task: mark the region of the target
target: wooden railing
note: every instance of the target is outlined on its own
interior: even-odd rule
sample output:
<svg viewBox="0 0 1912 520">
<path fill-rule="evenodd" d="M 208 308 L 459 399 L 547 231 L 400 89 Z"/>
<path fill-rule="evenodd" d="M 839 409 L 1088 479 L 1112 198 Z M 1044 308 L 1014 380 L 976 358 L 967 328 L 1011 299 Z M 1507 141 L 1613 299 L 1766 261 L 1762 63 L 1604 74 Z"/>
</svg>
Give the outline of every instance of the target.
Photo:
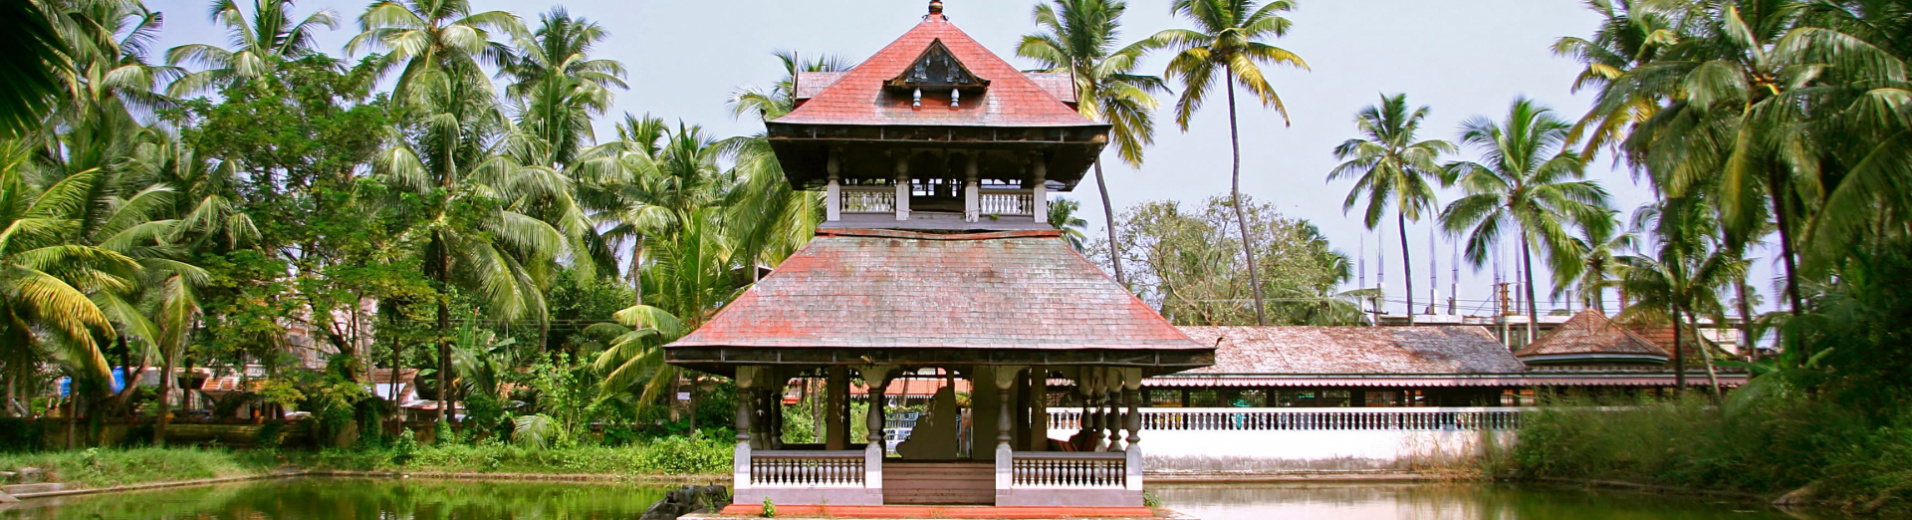
<svg viewBox="0 0 1912 520">
<path fill-rule="evenodd" d="M 755 451 L 750 456 L 750 486 L 757 488 L 781 487 L 800 488 L 862 488 L 865 484 L 865 451 L 792 451 Z"/>
<path fill-rule="evenodd" d="M 1127 457 L 1123 452 L 1015 452 L 1012 461 L 1012 483 L 1017 488 L 1073 489 L 1126 489 L 1128 481 Z"/>
<path fill-rule="evenodd" d="M 845 213 L 894 213 L 896 209 L 895 198 L 897 188 L 886 186 L 869 187 L 859 186 L 857 187 L 844 187 L 841 192 L 842 202 L 841 211 Z"/>
<path fill-rule="evenodd" d="M 980 194 L 980 215 L 1033 216 L 1034 204 L 1033 194 L 1028 190 L 982 190 Z"/>
<path fill-rule="evenodd" d="M 1264 431 L 1287 430 L 1513 430 L 1519 428 L 1521 415 L 1526 409 L 1515 408 L 1147 408 L 1141 410 L 1143 431 Z M 1051 431 L 1068 431 L 1081 429 L 1081 411 L 1052 408 L 1048 412 Z"/>
</svg>

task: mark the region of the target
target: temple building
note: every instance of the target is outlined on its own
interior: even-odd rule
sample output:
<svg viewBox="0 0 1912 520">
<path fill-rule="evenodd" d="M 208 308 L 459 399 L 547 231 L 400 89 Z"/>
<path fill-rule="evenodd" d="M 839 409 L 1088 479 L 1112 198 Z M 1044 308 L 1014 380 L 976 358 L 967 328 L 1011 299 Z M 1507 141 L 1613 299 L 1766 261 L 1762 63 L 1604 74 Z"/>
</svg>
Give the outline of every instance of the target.
<svg viewBox="0 0 1912 520">
<path fill-rule="evenodd" d="M 766 124 L 768 137 L 793 188 L 826 192 L 826 221 L 814 239 L 694 332 L 664 347 L 671 364 L 733 377 L 739 387 L 734 504 L 821 505 L 888 505 L 897 504 L 1107 507 L 1143 510 L 1139 408 L 1143 379 L 1212 364 L 1214 345 L 1196 343 L 1074 250 L 1046 222 L 1046 192 L 1072 190 L 1105 146 L 1109 128 L 1078 115 L 1068 77 L 1022 73 L 953 26 L 934 1 L 922 22 L 849 72 L 798 74 L 796 109 Z M 824 442 L 805 445 L 784 442 L 781 431 L 784 384 L 793 378 L 827 379 Z M 964 407 L 950 383 L 932 396 L 907 441 L 887 449 L 885 392 L 902 379 L 965 380 L 970 390 Z M 1065 380 L 1076 395 L 1072 431 L 1050 429 L 1049 382 Z M 857 418 L 850 403 L 852 379 L 868 390 L 869 411 Z M 870 432 L 858 439 L 850 435 L 857 420 Z"/>
</svg>

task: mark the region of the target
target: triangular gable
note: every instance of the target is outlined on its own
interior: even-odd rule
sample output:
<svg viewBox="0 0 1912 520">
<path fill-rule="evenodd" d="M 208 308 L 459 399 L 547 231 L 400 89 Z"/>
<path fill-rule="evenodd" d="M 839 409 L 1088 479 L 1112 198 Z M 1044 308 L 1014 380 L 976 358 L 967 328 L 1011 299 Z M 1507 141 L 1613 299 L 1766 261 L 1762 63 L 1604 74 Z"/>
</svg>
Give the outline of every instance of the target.
<svg viewBox="0 0 1912 520">
<path fill-rule="evenodd" d="M 886 86 L 895 89 L 907 90 L 914 89 L 979 89 L 986 88 L 990 81 L 976 75 L 951 53 L 947 46 L 939 38 L 933 41 L 900 75 L 886 82 Z"/>
</svg>

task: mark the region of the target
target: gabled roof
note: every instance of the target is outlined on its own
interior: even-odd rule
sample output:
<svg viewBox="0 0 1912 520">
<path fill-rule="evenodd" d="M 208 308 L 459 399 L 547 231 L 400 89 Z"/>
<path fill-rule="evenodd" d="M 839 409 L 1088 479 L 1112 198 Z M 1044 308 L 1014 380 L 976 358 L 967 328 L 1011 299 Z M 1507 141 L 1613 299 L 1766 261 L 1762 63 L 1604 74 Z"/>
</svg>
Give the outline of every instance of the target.
<svg viewBox="0 0 1912 520">
<path fill-rule="evenodd" d="M 1216 364 L 1187 374 L 1275 375 L 1378 374 L 1400 375 L 1421 374 L 1511 374 L 1523 372 L 1526 367 L 1506 350 L 1484 327 L 1475 326 L 1351 327 L 1279 326 L 1275 327 L 1179 327 L 1195 342 L 1216 346 Z"/>
<path fill-rule="evenodd" d="M 775 124 L 1030 127 L 1079 127 L 1098 126 L 986 48 L 938 14 L 929 14 L 921 23 L 851 70 L 839 76 L 791 112 L 768 123 Z M 947 101 L 932 103 L 926 99 L 922 108 L 913 108 L 910 93 L 895 94 L 884 87 L 886 82 L 902 75 L 907 68 L 939 41 L 965 69 L 990 84 L 978 100 L 965 93 L 959 107 L 949 107 Z M 809 87 L 799 84 L 799 99 Z M 800 81 L 812 80 L 807 74 Z"/>
<path fill-rule="evenodd" d="M 1514 357 L 1529 363 L 1663 363 L 1672 357 L 1651 341 L 1607 319 L 1606 315 L 1592 309 L 1586 309 L 1547 333 L 1538 340 L 1514 353 Z"/>
<path fill-rule="evenodd" d="M 1062 240 L 1056 231 L 936 234 L 883 230 L 826 230 L 694 332 L 665 347 L 670 362 L 721 373 L 736 364 L 846 365 L 875 363 L 1018 364 L 1101 364 L 1145 367 L 1152 374 L 1205 366 L 1213 356 L 1212 344 L 1196 344 Z"/>
</svg>

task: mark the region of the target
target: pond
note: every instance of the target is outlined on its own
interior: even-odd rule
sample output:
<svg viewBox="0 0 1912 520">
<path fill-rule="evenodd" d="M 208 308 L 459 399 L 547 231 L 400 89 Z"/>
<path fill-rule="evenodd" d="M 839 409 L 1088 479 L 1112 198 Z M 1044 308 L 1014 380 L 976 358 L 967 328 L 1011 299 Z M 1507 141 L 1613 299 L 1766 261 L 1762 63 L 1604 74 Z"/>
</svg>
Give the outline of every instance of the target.
<svg viewBox="0 0 1912 520">
<path fill-rule="evenodd" d="M 101 520 L 303 520 L 307 519 L 376 520 L 421 518 L 455 520 L 529 519 L 552 520 L 589 519 L 633 519 L 663 494 L 664 487 L 592 483 L 460 482 L 424 480 L 296 479 L 233 485 L 34 500 L 0 511 L 0 520 L 96 519 Z M 1167 506 L 1202 520 L 1242 520 L 1276 518 L 1287 520 L 1412 519 L 1547 520 L 1771 520 L 1799 518 L 1754 505 L 1694 499 L 1574 489 L 1471 485 L 1351 484 L 1152 485 Z"/>
</svg>

